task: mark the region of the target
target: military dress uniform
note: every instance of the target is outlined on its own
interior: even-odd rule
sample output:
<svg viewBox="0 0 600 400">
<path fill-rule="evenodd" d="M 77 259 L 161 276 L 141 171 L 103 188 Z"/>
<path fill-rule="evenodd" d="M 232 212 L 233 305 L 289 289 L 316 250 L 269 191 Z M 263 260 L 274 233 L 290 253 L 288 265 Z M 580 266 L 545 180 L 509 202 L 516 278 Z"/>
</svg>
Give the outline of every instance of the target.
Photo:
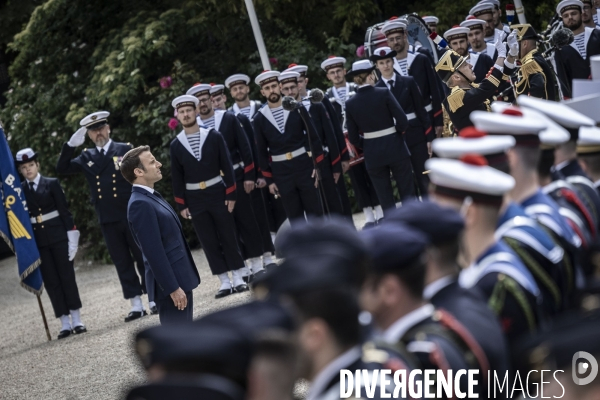
<svg viewBox="0 0 600 400">
<path fill-rule="evenodd" d="M 181 131 L 171 143 L 170 148 L 172 182 L 174 197 L 180 211 L 189 209 L 195 231 L 201 243 L 213 275 L 226 275 L 228 271 L 237 271 L 245 267 L 240 251 L 236 234 L 236 227 L 233 216 L 228 210 L 225 201 L 236 201 L 237 189 L 232 161 L 224 137 L 214 129 L 199 127 L 200 142 L 197 148 L 192 147 L 185 131 Z M 199 102 L 196 97 L 188 95 L 177 97 L 172 103 L 174 108 L 187 106 L 194 107 Z M 228 287 L 219 290 L 217 298 L 233 293 L 240 285 L 240 291 L 247 290 L 247 286 L 234 282 L 236 288 Z"/>
<path fill-rule="evenodd" d="M 260 169 L 268 184 L 276 183 L 281 198 L 288 218 L 293 224 L 296 219 L 304 218 L 305 213 L 310 217 L 323 215 L 323 210 L 320 203 L 318 190 L 314 185 L 312 156 L 319 167 L 324 159 L 322 145 L 316 133 L 316 129 L 309 118 L 306 122 L 313 125 L 307 130 L 299 113 L 307 111 L 303 109 L 296 109 L 292 111 L 282 110 L 280 120 L 276 120 L 269 106 L 265 105 L 260 110 L 253 123 L 256 138 Z M 255 79 L 256 84 L 261 85 L 278 80 L 279 72 L 275 71 L 265 71 Z M 308 135 L 311 135 L 310 142 L 310 148 Z"/>
<path fill-rule="evenodd" d="M 364 158 L 362 154 L 355 154 L 351 156 L 345 143 L 346 139 L 344 138 L 344 151 L 342 151 L 342 161 L 349 161 L 350 165 L 348 172 L 351 182 L 352 188 L 358 204 L 361 209 L 379 207 L 379 201 L 373 185 L 369 177 L 364 164 Z M 335 112 L 334 115 L 337 116 L 337 120 L 339 127 L 342 131 L 342 135 L 347 130 L 345 124 L 345 102 L 356 93 L 356 85 L 353 83 L 347 83 L 343 95 L 340 95 L 335 87 L 329 88 L 326 92 L 326 97 L 328 97 L 331 105 Z M 329 67 L 325 65 L 324 69 Z"/>
<path fill-rule="evenodd" d="M 39 251 L 41 262 L 40 268 L 44 284 L 51 302 L 55 317 L 68 320 L 70 314 L 74 312 L 79 316 L 79 310 L 82 305 L 76 281 L 73 260 L 78 242 L 79 232 L 76 228 L 63 191 L 58 179 L 45 177 L 39 174 L 31 181 L 25 179 L 21 182 L 32 224 L 36 245 Z M 37 160 L 37 155 L 32 149 L 28 148 L 18 152 L 16 156 L 17 165 Z M 82 333 L 86 331 L 85 326 L 79 321 L 73 321 L 74 333 Z M 59 339 L 68 336 L 72 331 L 64 325 L 59 335 Z"/>
<path fill-rule="evenodd" d="M 426 175 L 422 173 L 425 171 L 424 163 L 429 157 L 427 143 L 432 142 L 435 136 L 428 114 L 424 106 L 420 90 L 413 78 L 409 76 L 404 77 L 395 72 L 392 78 L 387 79 L 382 76 L 375 86 L 378 87 L 389 88 L 404 112 L 407 116 L 408 122 L 408 126 L 404 134 L 405 141 L 408 147 L 410 154 L 411 162 L 421 197 L 427 195 L 429 181 Z M 376 50 L 376 53 L 370 58 L 373 62 L 387 58 L 393 58 L 395 53 L 388 47 L 383 47 Z"/>
<path fill-rule="evenodd" d="M 451 89 L 451 93 L 444 99 L 443 103 L 457 132 L 466 127 L 474 126 L 469 117 L 471 113 L 476 110 L 485 111 L 490 111 L 490 100 L 493 96 L 504 78 L 503 72 L 495 66 L 494 67 L 491 74 L 478 85 L 471 83 L 469 87 L 463 88 L 456 86 Z M 445 53 L 436 66 L 436 70 L 443 81 L 447 82 L 451 75 L 461 67 L 466 60 L 455 52 L 450 50 Z"/>
<path fill-rule="evenodd" d="M 125 299 L 131 299 L 146 293 L 145 282 L 144 264 L 141 251 L 135 242 L 127 223 L 127 206 L 131 193 L 131 185 L 121 176 L 119 163 L 122 158 L 133 146 L 129 143 L 120 143 L 109 139 L 108 143 L 101 149 L 96 147 L 84 149 L 79 156 L 72 158 L 76 148 L 65 142 L 57 164 L 56 170 L 60 174 L 75 174 L 83 172 L 88 182 L 90 193 L 90 199 L 95 208 L 103 235 L 111 258 L 116 267 Z M 109 112 L 99 112 L 87 116 L 80 122 L 81 126 L 90 129 L 107 124 Z M 146 311 L 139 310 L 143 315 Z M 154 300 L 149 298 L 150 303 Z"/>
<path fill-rule="evenodd" d="M 386 89 L 373 87 L 367 84 L 358 88 L 356 94 L 346 104 L 346 114 L 349 140 L 352 144 L 363 149 L 365 158 L 365 165 L 376 190 L 379 199 L 384 210 L 395 208 L 395 204 L 390 177 L 390 171 L 393 175 L 401 198 L 403 202 L 414 196 L 413 174 L 409 153 L 403 136 L 408 126 L 408 120 L 406 115 L 391 92 Z M 353 64 L 353 69 L 349 74 L 371 72 L 374 68 L 368 60 L 363 60 Z"/>
</svg>

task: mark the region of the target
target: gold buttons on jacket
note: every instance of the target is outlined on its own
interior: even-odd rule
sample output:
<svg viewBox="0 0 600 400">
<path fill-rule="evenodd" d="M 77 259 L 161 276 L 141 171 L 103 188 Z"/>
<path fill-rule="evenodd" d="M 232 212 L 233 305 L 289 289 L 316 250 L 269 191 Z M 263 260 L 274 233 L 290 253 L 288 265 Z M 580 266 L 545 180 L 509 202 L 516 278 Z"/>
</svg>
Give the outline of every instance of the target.
<svg viewBox="0 0 600 400">
<path fill-rule="evenodd" d="M 101 176 L 96 176 L 96 179 L 99 179 L 100 177 Z"/>
<path fill-rule="evenodd" d="M 117 194 L 114 194 L 114 197 L 117 197 Z"/>
<path fill-rule="evenodd" d="M 101 192 L 101 190 L 102 189 L 98 188 L 98 192 Z"/>
<path fill-rule="evenodd" d="M 97 185 L 100 185 L 100 182 L 97 182 Z"/>
<path fill-rule="evenodd" d="M 102 197 L 103 196 L 99 195 L 99 199 L 102 199 Z"/>
<path fill-rule="evenodd" d="M 114 174 L 112 174 L 112 177 L 115 178 L 117 176 Z"/>
</svg>

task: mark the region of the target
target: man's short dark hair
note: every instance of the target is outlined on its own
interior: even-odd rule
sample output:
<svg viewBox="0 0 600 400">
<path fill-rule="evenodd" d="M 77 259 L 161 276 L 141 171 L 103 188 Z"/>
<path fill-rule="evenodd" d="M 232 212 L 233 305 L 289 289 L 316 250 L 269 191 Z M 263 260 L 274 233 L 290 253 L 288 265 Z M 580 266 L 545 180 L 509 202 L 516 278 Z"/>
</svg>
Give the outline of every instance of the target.
<svg viewBox="0 0 600 400">
<path fill-rule="evenodd" d="M 135 183 L 136 176 L 134 172 L 135 169 L 138 168 L 144 171 L 146 171 L 140 159 L 140 155 L 145 152 L 151 152 L 149 145 L 144 145 L 130 150 L 125 154 L 122 160 L 120 165 L 120 169 L 121 173 L 126 180 L 131 184 Z"/>
<path fill-rule="evenodd" d="M 375 278 L 372 282 L 373 287 L 377 287 L 385 275 L 392 275 L 398 279 L 408 291 L 411 297 L 417 299 L 421 299 L 425 285 L 426 265 L 426 260 L 424 255 L 423 255 L 412 262 L 410 265 L 398 270 L 383 273 L 377 272 L 373 274 Z"/>
</svg>

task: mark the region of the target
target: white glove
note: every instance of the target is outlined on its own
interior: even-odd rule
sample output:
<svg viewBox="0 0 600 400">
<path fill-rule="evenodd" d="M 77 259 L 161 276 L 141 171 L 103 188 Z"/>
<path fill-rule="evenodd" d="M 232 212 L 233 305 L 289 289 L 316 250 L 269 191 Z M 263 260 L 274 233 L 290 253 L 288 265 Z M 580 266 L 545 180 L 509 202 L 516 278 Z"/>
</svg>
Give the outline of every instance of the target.
<svg viewBox="0 0 600 400">
<path fill-rule="evenodd" d="M 67 231 L 68 241 L 68 249 L 69 261 L 72 261 L 74 259 L 78 249 L 78 244 L 80 236 L 80 231 L 76 230 L 69 230 L 71 231 Z"/>
<path fill-rule="evenodd" d="M 494 44 L 495 49 L 496 49 L 498 54 L 498 58 L 505 58 L 506 56 L 506 48 L 505 43 L 500 40 L 497 40 Z"/>
<path fill-rule="evenodd" d="M 77 147 L 83 144 L 85 140 L 85 137 L 87 130 L 85 127 L 81 127 L 72 135 L 70 139 L 67 143 L 70 147 Z"/>
<path fill-rule="evenodd" d="M 518 35 L 517 30 L 513 30 L 509 35 L 507 38 L 507 42 L 509 49 L 509 55 L 513 57 L 517 57 L 519 54 L 519 44 L 517 38 Z"/>
</svg>

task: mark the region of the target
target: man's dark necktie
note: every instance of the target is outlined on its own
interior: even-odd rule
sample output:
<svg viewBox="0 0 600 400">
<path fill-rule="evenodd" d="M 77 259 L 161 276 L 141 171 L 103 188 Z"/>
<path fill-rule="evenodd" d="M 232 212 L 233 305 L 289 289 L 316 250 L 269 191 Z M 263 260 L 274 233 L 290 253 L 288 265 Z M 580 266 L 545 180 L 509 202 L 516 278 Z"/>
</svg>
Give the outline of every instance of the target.
<svg viewBox="0 0 600 400">
<path fill-rule="evenodd" d="M 29 184 L 30 189 L 33 193 L 35 191 L 34 188 L 35 183 L 32 181 L 30 181 Z"/>
<path fill-rule="evenodd" d="M 393 79 L 388 81 L 390 88 L 390 90 L 394 88 L 394 81 Z"/>
<path fill-rule="evenodd" d="M 105 154 L 105 150 L 102 148 L 100 151 L 101 156 L 104 156 Z"/>
</svg>

